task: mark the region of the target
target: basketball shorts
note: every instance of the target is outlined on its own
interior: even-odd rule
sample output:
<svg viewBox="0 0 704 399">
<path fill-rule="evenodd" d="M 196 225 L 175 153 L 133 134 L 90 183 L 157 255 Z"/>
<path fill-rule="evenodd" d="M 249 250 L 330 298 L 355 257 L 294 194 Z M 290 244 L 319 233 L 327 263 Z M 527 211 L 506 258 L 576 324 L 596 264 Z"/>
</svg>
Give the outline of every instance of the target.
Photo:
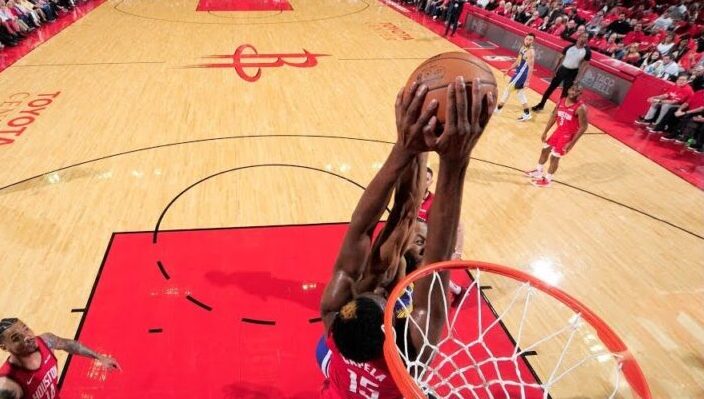
<svg viewBox="0 0 704 399">
<path fill-rule="evenodd" d="M 556 132 L 551 135 L 548 139 L 544 145 L 544 148 L 551 148 L 551 155 L 559 158 L 564 156 L 566 152 L 566 148 L 573 139 L 573 134 L 568 134 L 560 133 Z"/>
</svg>

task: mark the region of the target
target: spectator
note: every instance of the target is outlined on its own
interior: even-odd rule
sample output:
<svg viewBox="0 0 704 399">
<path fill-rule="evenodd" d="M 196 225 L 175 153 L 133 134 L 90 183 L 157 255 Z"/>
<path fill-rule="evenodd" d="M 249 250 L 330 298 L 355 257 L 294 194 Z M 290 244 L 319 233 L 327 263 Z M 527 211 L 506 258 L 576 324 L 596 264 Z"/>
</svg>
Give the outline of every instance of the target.
<svg viewBox="0 0 704 399">
<path fill-rule="evenodd" d="M 592 34 L 596 34 L 600 32 L 602 25 L 604 22 L 604 12 L 600 10 L 596 14 L 591 20 L 587 23 L 586 28 L 587 31 Z"/>
<path fill-rule="evenodd" d="M 618 46 L 618 34 L 614 33 L 612 33 L 608 38 L 606 45 L 603 51 L 603 53 L 607 54 L 611 56 L 616 50 Z"/>
<path fill-rule="evenodd" d="M 693 94 L 690 98 L 679 107 L 675 109 L 670 109 L 660 123 L 653 127 L 649 127 L 648 130 L 654 133 L 665 133 L 660 141 L 669 141 L 682 136 L 682 141 L 685 141 L 682 134 L 690 120 L 694 117 L 704 114 L 704 92 L 699 92 Z"/>
<path fill-rule="evenodd" d="M 577 42 L 564 48 L 561 56 L 558 60 L 558 67 L 555 74 L 549 86 L 545 92 L 540 102 L 531 109 L 534 111 L 541 111 L 544 107 L 550 96 L 561 83 L 563 87 L 561 95 L 562 99 L 567 96 L 567 92 L 574 82 L 578 75 L 580 70 L 586 65 L 591 58 L 591 51 L 587 45 L 588 35 L 585 33 L 578 38 Z"/>
<path fill-rule="evenodd" d="M 641 63 L 641 55 L 639 51 L 639 47 L 638 43 L 633 43 L 628 46 L 627 50 L 621 60 L 631 65 L 638 67 Z"/>
<path fill-rule="evenodd" d="M 564 40 L 569 40 L 570 36 L 571 36 L 576 32 L 577 28 L 577 26 L 574 20 L 568 20 L 566 24 L 565 25 L 565 29 L 558 35 Z"/>
<path fill-rule="evenodd" d="M 499 7 L 499 3 L 495 0 L 490 0 L 486 7 L 487 10 L 489 11 L 493 11 L 495 10 Z"/>
<path fill-rule="evenodd" d="M 503 6 L 497 9 L 497 14 L 501 16 L 510 17 L 512 10 L 512 3 L 510 2 L 505 2 Z"/>
<path fill-rule="evenodd" d="M 673 60 L 670 55 L 663 55 L 662 59 L 663 65 L 663 72 L 655 76 L 668 80 L 679 75 L 681 70 L 681 69 L 677 62 Z"/>
<path fill-rule="evenodd" d="M 593 50 L 594 50 L 605 53 L 608 41 L 604 34 L 600 33 L 596 35 L 596 36 L 589 40 L 589 47 Z"/>
<path fill-rule="evenodd" d="M 688 101 L 694 92 L 688 84 L 688 76 L 682 73 L 677 79 L 675 87 L 666 93 L 661 95 L 650 97 L 647 101 L 651 104 L 647 113 L 643 116 L 639 117 L 636 123 L 640 125 L 657 125 L 665 116 L 670 109 L 677 108 L 682 104 Z"/>
<path fill-rule="evenodd" d="M 636 7 L 632 7 L 628 10 L 627 15 L 627 17 L 633 19 L 637 21 L 639 21 L 643 19 L 646 13 L 645 12 L 645 8 L 644 4 L 640 4 Z"/>
<path fill-rule="evenodd" d="M 665 37 L 656 47 L 656 48 L 663 56 L 667 55 L 672 51 L 675 46 L 674 37 L 674 33 L 668 33 Z"/>
<path fill-rule="evenodd" d="M 654 32 L 655 31 L 667 30 L 673 25 L 674 21 L 672 17 L 668 11 L 659 17 L 652 23 L 651 28 Z"/>
<path fill-rule="evenodd" d="M 624 45 L 630 45 L 636 43 L 640 45 L 643 43 L 649 43 L 648 37 L 643 31 L 643 27 L 642 23 L 637 23 L 631 32 L 627 33 L 623 39 Z"/>
<path fill-rule="evenodd" d="M 690 78 L 690 84 L 695 92 L 704 89 L 704 66 L 699 65 L 692 69 L 692 74 Z"/>
<path fill-rule="evenodd" d="M 522 24 L 526 24 L 530 19 L 531 21 L 532 13 L 528 7 L 526 7 L 520 6 L 518 12 L 515 16 L 515 21 L 518 22 Z"/>
<path fill-rule="evenodd" d="M 630 23 L 626 19 L 625 13 L 620 13 L 618 19 L 612 22 L 606 27 L 606 31 L 609 32 L 618 34 L 620 36 L 624 36 L 632 30 Z"/>
<path fill-rule="evenodd" d="M 566 26 L 564 22 L 563 17 L 560 16 L 555 19 L 554 23 L 550 26 L 546 27 L 548 33 L 558 36 L 560 36 L 562 33 L 566 28 Z"/>
<path fill-rule="evenodd" d="M 550 7 L 548 3 L 548 0 L 540 0 L 539 4 L 537 5 L 536 10 L 538 17 L 542 19 L 546 17 L 550 11 Z"/>
<path fill-rule="evenodd" d="M 553 24 L 557 18 L 563 16 L 564 14 L 563 8 L 559 4 L 556 0 L 551 3 L 550 10 L 548 16 L 544 18 L 546 22 L 542 30 L 545 30 Z"/>
<path fill-rule="evenodd" d="M 570 20 L 574 21 L 577 26 L 582 25 L 583 25 L 587 22 L 583 18 L 578 15 L 576 8 L 573 7 L 569 9 L 569 10 L 566 14 L 569 20 Z"/>
<path fill-rule="evenodd" d="M 607 55 L 608 55 L 618 60 L 622 60 L 626 53 L 626 49 L 624 46 L 623 42 L 617 39 L 615 47 L 611 48 L 607 51 Z"/>
<path fill-rule="evenodd" d="M 532 16 L 526 23 L 527 26 L 537 29 L 539 29 L 543 23 L 543 18 L 541 18 L 537 12 L 534 12 Z"/>
<path fill-rule="evenodd" d="M 669 11 L 671 15 L 674 20 L 684 20 L 686 17 L 688 12 L 688 8 L 684 0 L 681 0 L 679 5 L 671 7 Z"/>
<path fill-rule="evenodd" d="M 641 65 L 641 68 L 646 74 L 658 77 L 663 73 L 664 69 L 663 61 L 660 56 L 660 53 L 656 51 L 653 51 L 646 57 Z"/>
<path fill-rule="evenodd" d="M 578 38 L 580 35 L 588 33 L 586 31 L 586 27 L 583 25 L 579 25 L 576 30 L 567 40 L 575 44 Z"/>
</svg>

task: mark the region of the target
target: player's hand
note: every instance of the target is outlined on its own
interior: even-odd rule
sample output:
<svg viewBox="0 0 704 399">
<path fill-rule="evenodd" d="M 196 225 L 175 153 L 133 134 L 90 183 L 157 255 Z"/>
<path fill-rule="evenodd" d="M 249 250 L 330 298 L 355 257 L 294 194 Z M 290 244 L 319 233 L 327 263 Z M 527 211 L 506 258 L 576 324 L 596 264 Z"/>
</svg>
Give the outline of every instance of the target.
<svg viewBox="0 0 704 399">
<path fill-rule="evenodd" d="M 541 140 L 544 144 L 547 140 L 547 132 L 544 132 L 541 136 Z"/>
<path fill-rule="evenodd" d="M 485 129 L 480 124 L 480 116 L 482 112 L 482 99 L 479 78 L 475 79 L 472 86 L 471 104 L 468 104 L 465 81 L 462 77 L 457 77 L 454 83 L 448 85 L 447 96 L 447 104 L 444 131 L 435 141 L 434 148 L 441 158 L 453 162 L 465 162 L 469 160 L 470 154 Z M 493 93 L 489 92 L 486 97 L 489 116 L 495 107 Z"/>
<path fill-rule="evenodd" d="M 100 355 L 97 359 L 99 363 L 108 369 L 113 370 L 117 370 L 121 371 L 122 370 L 118 362 L 113 358 L 109 356 L 104 355 Z"/>
<path fill-rule="evenodd" d="M 682 112 L 684 111 L 677 110 L 674 115 L 677 117 L 681 117 L 687 114 L 687 112 Z"/>
<path fill-rule="evenodd" d="M 397 144 L 405 150 L 415 154 L 431 150 L 430 145 L 433 140 L 433 134 L 437 120 L 435 114 L 438 106 L 437 101 L 430 102 L 426 108 L 421 111 L 428 90 L 427 86 L 414 83 L 408 93 L 405 93 L 405 87 L 401 89 L 397 96 L 395 107 L 397 131 Z"/>
</svg>

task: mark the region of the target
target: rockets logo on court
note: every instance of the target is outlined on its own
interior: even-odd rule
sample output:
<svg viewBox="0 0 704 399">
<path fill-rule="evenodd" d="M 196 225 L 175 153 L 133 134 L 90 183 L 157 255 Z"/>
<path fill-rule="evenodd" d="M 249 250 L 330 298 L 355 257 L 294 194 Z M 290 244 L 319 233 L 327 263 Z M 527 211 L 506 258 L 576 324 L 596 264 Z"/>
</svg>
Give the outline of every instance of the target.
<svg viewBox="0 0 704 399">
<path fill-rule="evenodd" d="M 243 44 L 238 47 L 232 55 L 212 55 L 204 58 L 229 60 L 231 62 L 201 64 L 193 67 L 200 68 L 233 68 L 239 77 L 248 82 L 255 82 L 261 78 L 262 70 L 268 68 L 292 67 L 299 68 L 311 68 L 317 66 L 319 57 L 330 56 L 327 54 L 315 54 L 303 49 L 301 53 L 278 53 L 260 54 L 251 44 Z"/>
</svg>

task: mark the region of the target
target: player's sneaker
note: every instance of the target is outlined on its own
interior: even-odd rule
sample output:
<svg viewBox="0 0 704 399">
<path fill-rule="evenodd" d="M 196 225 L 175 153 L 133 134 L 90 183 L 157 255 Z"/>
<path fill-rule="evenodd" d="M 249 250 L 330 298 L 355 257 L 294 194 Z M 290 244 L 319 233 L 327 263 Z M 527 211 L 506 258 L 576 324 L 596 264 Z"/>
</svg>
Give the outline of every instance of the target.
<svg viewBox="0 0 704 399">
<path fill-rule="evenodd" d="M 524 172 L 526 176 L 532 179 L 540 179 L 542 176 L 542 172 L 536 169 L 533 170 Z"/>
<path fill-rule="evenodd" d="M 544 177 L 542 177 L 542 178 L 534 180 L 531 182 L 534 186 L 543 188 L 550 187 L 551 183 L 551 181 Z"/>
<path fill-rule="evenodd" d="M 518 119 L 518 121 L 527 121 L 533 118 L 531 114 L 527 114 L 523 113 Z"/>
</svg>

